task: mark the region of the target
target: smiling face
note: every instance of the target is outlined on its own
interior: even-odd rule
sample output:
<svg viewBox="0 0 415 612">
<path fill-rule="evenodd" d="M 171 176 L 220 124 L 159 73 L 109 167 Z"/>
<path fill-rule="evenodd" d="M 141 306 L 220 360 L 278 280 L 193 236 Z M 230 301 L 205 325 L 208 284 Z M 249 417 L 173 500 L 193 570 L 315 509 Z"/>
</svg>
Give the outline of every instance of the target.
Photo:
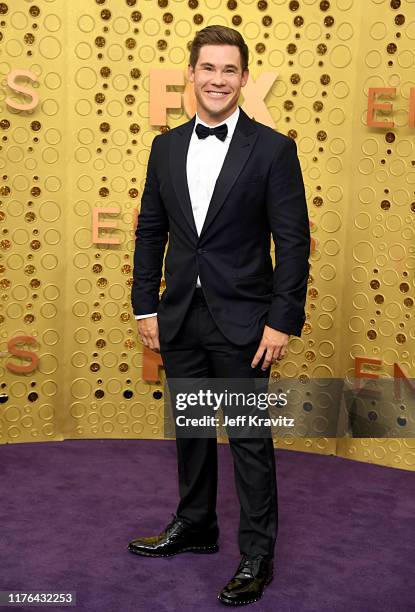
<svg viewBox="0 0 415 612">
<path fill-rule="evenodd" d="M 203 45 L 200 49 L 198 59 L 194 69 L 190 64 L 188 70 L 188 80 L 193 83 L 197 104 L 197 112 L 201 120 L 210 125 L 221 123 L 236 110 L 241 89 L 246 84 L 249 74 L 248 69 L 242 71 L 240 51 L 236 45 Z"/>
</svg>

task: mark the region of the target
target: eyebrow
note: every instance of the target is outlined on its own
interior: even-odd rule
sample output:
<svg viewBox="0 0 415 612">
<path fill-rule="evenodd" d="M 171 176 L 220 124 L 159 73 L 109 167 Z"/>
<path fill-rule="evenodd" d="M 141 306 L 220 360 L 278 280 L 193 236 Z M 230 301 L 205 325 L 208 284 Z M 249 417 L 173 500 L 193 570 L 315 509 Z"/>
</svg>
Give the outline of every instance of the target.
<svg viewBox="0 0 415 612">
<path fill-rule="evenodd" d="M 225 68 L 233 68 L 237 70 L 239 68 L 235 65 L 231 64 L 227 64 L 226 63 Z M 215 67 L 214 66 L 212 63 L 208 62 L 204 62 L 200 65 L 203 66 Z"/>
</svg>

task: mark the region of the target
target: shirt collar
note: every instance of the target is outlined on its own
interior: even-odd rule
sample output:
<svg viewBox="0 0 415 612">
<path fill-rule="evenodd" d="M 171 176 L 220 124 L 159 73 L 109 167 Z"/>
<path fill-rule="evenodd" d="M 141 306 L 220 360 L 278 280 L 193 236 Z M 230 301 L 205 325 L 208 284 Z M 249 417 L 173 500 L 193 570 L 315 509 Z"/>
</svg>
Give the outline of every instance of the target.
<svg viewBox="0 0 415 612">
<path fill-rule="evenodd" d="M 233 133 L 234 131 L 239 117 L 240 111 L 239 104 L 236 109 L 226 120 L 214 125 L 209 125 L 200 119 L 200 118 L 196 112 L 195 128 L 198 123 L 200 123 L 208 127 L 216 127 L 226 123 L 228 128 L 227 139 L 232 138 Z"/>
</svg>

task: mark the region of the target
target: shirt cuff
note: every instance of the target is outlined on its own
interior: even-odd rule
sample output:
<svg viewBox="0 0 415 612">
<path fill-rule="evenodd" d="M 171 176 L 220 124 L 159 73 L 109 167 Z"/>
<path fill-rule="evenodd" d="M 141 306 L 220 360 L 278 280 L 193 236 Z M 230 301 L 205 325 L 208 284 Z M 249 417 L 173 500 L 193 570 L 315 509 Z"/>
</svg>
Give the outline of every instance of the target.
<svg viewBox="0 0 415 612">
<path fill-rule="evenodd" d="M 136 320 L 146 318 L 153 316 L 155 316 L 158 314 L 156 313 L 152 313 L 150 314 L 138 315 L 134 315 Z"/>
</svg>

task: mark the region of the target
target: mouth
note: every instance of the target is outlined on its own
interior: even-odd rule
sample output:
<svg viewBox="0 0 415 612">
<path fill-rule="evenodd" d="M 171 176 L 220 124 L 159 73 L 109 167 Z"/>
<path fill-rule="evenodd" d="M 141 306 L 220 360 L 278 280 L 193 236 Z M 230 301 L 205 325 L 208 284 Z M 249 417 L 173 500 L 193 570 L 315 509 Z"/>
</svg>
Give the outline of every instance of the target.
<svg viewBox="0 0 415 612">
<path fill-rule="evenodd" d="M 205 92 L 209 97 L 218 99 L 223 98 L 229 94 L 231 92 L 226 92 L 211 90 L 206 90 Z"/>
</svg>

